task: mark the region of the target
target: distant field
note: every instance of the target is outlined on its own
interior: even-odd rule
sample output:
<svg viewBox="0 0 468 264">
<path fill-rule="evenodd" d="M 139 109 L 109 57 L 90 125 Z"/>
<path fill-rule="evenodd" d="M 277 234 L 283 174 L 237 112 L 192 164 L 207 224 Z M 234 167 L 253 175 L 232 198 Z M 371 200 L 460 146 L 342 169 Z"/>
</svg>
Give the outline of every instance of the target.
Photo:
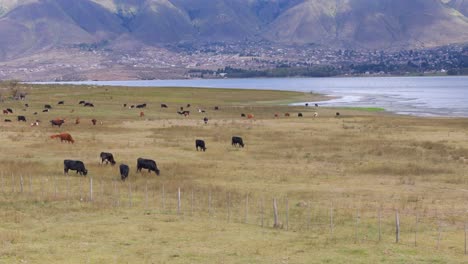
<svg viewBox="0 0 468 264">
<path fill-rule="evenodd" d="M 466 119 L 420 118 L 390 115 L 377 108 L 339 109 L 284 105 L 288 103 L 320 100 L 322 96 L 295 92 L 176 88 L 137 88 L 74 86 L 11 86 L 3 83 L 1 108 L 12 108 L 15 113 L 2 116 L 14 122 L 0 122 L 0 205 L 0 263 L 466 263 L 464 252 L 467 187 L 468 123 Z M 113 152 L 118 164 L 127 163 L 131 169 L 129 180 L 121 183 L 117 166 L 100 165 L 99 155 L 102 151 Z M 80 159 L 90 172 L 86 178 L 72 172 L 68 177 L 63 175 L 63 159 Z M 137 157 L 155 158 L 162 175 L 135 172 Z M 59 132 L 70 132 L 76 144 L 61 143 L 48 137 Z M 273 199 L 277 201 L 281 228 L 273 228 Z M 400 244 L 395 244 L 395 221 L 396 211 L 401 219 Z M 232 147 L 230 140 L 234 135 L 243 137 L 246 145 L 243 149 Z M 206 140 L 207 152 L 195 151 L 195 139 Z M 27 92 L 26 101 L 11 100 L 14 90 Z M 63 117 L 67 122 L 60 128 L 50 126 L 48 120 Z M 146 109 L 130 109 L 122 104 L 133 105 L 148 103 Z M 96 107 L 86 108 L 77 104 L 81 100 L 92 102 Z M 181 107 L 192 112 L 188 118 L 176 113 Z M 16 115 L 24 115 L 29 122 L 16 122 Z M 29 126 L 36 118 L 41 121 L 39 128 Z M 44 104 L 52 104 L 52 111 L 42 112 Z M 251 120 L 241 117 L 241 113 L 255 115 Z M 92 118 L 99 120 L 95 127 L 90 123 Z M 170 108 L 160 108 L 161 103 L 167 104 Z M 209 119 L 208 124 L 203 123 L 204 116 Z M 56 105 L 62 99 L 65 105 Z M 80 124 L 73 123 L 79 117 Z M 178 189 L 181 197 L 178 205 Z"/>
</svg>

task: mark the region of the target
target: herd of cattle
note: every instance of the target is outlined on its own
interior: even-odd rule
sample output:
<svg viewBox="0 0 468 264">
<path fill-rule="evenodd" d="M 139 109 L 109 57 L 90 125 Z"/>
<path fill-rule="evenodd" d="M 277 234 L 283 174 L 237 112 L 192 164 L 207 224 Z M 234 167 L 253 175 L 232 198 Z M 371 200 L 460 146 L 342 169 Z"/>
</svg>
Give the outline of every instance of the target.
<svg viewBox="0 0 468 264">
<path fill-rule="evenodd" d="M 79 160 L 70 160 L 66 159 L 64 162 L 64 173 L 67 174 L 69 170 L 74 170 L 78 174 L 86 176 L 88 172 L 83 162 Z M 160 172 L 155 161 L 150 159 L 138 158 L 137 161 L 137 172 L 141 172 L 142 169 L 147 169 L 149 173 L 153 171 L 160 176 Z M 113 165 L 117 164 L 112 153 L 103 152 L 100 154 L 101 160 L 101 165 L 105 162 Z M 64 142 L 74 143 L 75 141 L 69 133 L 60 133 L 49 136 L 53 139 L 57 138 Z M 130 169 L 127 164 L 120 164 L 119 168 L 120 172 L 121 180 L 124 181 L 128 178 Z M 231 145 L 235 147 L 244 147 L 244 142 L 242 138 L 237 136 L 232 136 Z M 196 139 L 195 146 L 197 151 L 206 151 L 207 148 L 204 140 Z M 60 127 L 65 123 L 65 119 L 55 119 L 50 121 L 50 125 Z M 143 109 L 147 107 L 146 103 L 142 104 L 132 105 L 123 104 L 123 107 Z M 180 107 L 180 111 L 176 111 L 179 115 L 190 116 L 190 111 L 184 109 L 184 107 Z M 79 101 L 79 105 L 83 105 L 85 107 L 94 107 L 94 103 L 83 101 Z M 249 119 L 255 118 L 253 114 L 247 114 L 241 113 L 241 117 L 245 117 Z M 2 110 L 5 115 L 14 113 L 12 108 Z M 47 112 L 51 110 L 52 106 L 48 104 L 45 104 L 43 112 Z M 26 122 L 26 116 L 18 115 L 16 120 Z M 39 119 L 30 125 L 35 126 L 39 125 Z M 92 125 L 96 125 L 97 119 L 91 119 Z M 168 104 L 161 104 L 161 108 L 168 108 Z M 198 113 L 205 113 L 205 109 L 198 109 Z M 204 116 L 203 120 L 206 125 L 208 121 L 208 118 Z M 75 124 L 80 124 L 80 119 L 76 117 Z M 57 105 L 63 105 L 65 101 L 59 101 Z M 297 117 L 303 117 L 303 113 L 298 113 Z M 213 110 L 219 110 L 219 106 L 215 106 Z M 275 112 L 274 117 L 278 118 L 279 114 Z M 185 108 L 190 108 L 191 104 L 187 104 Z M 144 112 L 140 112 L 140 117 L 144 116 Z M 314 117 L 318 116 L 318 112 L 314 112 Z M 289 117 L 290 113 L 285 113 L 284 116 Z M 11 119 L 5 119 L 5 122 L 11 122 Z M 29 107 L 29 105 L 25 103 L 25 107 Z M 314 107 L 319 107 L 316 103 Z M 336 116 L 340 115 L 337 111 Z M 310 105 L 305 104 L 306 107 Z M 36 116 L 37 112 L 34 113 Z"/>
<path fill-rule="evenodd" d="M 78 174 L 86 176 L 88 172 L 83 162 L 79 160 L 70 160 L 66 159 L 64 162 L 64 173 L 67 174 L 69 170 L 74 170 Z M 141 172 L 142 169 L 147 169 L 150 174 L 153 170 L 156 175 L 160 176 L 160 171 L 157 166 L 156 162 L 152 159 L 138 158 L 137 161 L 137 172 Z M 101 152 L 100 155 L 101 160 L 101 164 L 107 163 L 106 164 L 110 163 L 112 166 L 116 164 L 113 154 L 108 152 Z M 119 169 L 122 182 L 125 181 L 128 177 L 130 169 L 127 164 L 120 164 Z M 231 145 L 235 147 L 244 147 L 244 143 L 242 138 L 237 136 L 233 136 L 231 141 Z M 206 145 L 204 140 L 197 139 L 195 142 L 196 150 L 199 151 L 206 151 Z M 70 138 L 71 142 L 74 140 Z"/>
</svg>

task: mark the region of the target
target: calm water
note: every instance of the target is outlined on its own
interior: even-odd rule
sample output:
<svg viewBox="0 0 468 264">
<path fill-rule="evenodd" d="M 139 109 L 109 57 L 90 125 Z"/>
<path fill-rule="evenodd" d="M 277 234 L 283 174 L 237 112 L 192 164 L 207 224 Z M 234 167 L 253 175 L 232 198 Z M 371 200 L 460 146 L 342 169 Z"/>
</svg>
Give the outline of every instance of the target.
<svg viewBox="0 0 468 264">
<path fill-rule="evenodd" d="M 267 89 L 322 93 L 337 98 L 318 104 L 329 106 L 372 107 L 381 107 L 396 113 L 423 116 L 459 116 L 468 117 L 468 77 L 384 77 L 372 78 L 303 78 L 257 79 L 179 80 L 131 81 L 89 82 L 78 82 L 74 84 L 112 85 L 120 86 L 167 87 L 197 87 L 220 88 L 258 89 Z"/>
</svg>

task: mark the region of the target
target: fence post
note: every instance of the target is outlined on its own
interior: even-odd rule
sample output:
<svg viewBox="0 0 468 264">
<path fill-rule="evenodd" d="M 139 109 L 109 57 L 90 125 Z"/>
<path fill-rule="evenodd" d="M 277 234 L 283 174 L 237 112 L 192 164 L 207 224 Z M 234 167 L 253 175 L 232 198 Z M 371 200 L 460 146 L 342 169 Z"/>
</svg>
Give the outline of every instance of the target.
<svg viewBox="0 0 468 264">
<path fill-rule="evenodd" d="M 162 188 L 162 208 L 164 212 L 165 210 L 165 186 L 163 183 Z"/>
<path fill-rule="evenodd" d="M 131 182 L 129 182 L 129 207 L 132 207 L 132 189 Z"/>
<path fill-rule="evenodd" d="M 381 242 L 381 206 L 379 206 L 378 213 L 378 241 Z"/>
<path fill-rule="evenodd" d="M 419 217 L 417 212 L 416 215 L 415 223 L 414 238 L 414 246 L 417 247 L 417 237 L 418 225 Z"/>
<path fill-rule="evenodd" d="M 228 193 L 228 199 L 227 203 L 228 211 L 228 223 L 230 223 L 231 215 L 231 207 L 230 209 L 231 203 L 231 195 L 229 191 Z"/>
<path fill-rule="evenodd" d="M 395 212 L 395 220 L 396 230 L 395 228 L 396 236 L 396 243 L 399 243 L 400 237 L 400 224 L 399 213 L 397 209 Z"/>
<path fill-rule="evenodd" d="M 180 186 L 178 189 L 178 195 L 177 193 L 178 199 L 177 215 L 178 214 L 182 213 L 181 212 L 181 195 Z"/>
<path fill-rule="evenodd" d="M 20 192 L 23 193 L 23 177 L 24 176 L 20 175 Z"/>
<path fill-rule="evenodd" d="M 209 189 L 208 205 L 208 211 L 210 217 L 212 214 L 212 196 L 211 189 Z"/>
<path fill-rule="evenodd" d="M 191 208 L 190 215 L 193 216 L 194 206 L 194 191 L 192 187 L 191 194 Z"/>
<path fill-rule="evenodd" d="M 277 200 L 275 197 L 273 200 L 274 219 L 274 226 L 272 227 L 276 228 L 280 228 L 280 224 L 278 218 L 278 213 Z"/>
<path fill-rule="evenodd" d="M 90 201 L 92 204 L 93 200 L 93 179 L 91 175 L 90 178 L 90 185 L 89 189 L 90 187 L 89 193 L 90 197 Z"/>
<path fill-rule="evenodd" d="M 245 209 L 245 224 L 249 223 L 248 222 L 248 216 L 249 200 L 249 196 L 250 195 L 246 194 L 246 198 Z"/>
<path fill-rule="evenodd" d="M 289 200 L 290 199 L 286 198 L 286 229 L 288 232 L 289 228 Z"/>
</svg>

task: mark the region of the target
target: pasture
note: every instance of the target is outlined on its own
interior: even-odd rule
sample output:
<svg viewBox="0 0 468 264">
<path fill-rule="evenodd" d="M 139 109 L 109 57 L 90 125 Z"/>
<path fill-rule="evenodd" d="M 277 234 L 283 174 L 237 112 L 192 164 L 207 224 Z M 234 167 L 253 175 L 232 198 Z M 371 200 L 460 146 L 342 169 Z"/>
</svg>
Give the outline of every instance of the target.
<svg viewBox="0 0 468 264">
<path fill-rule="evenodd" d="M 3 115 L 0 126 L 0 263 L 464 263 L 468 261 L 465 255 L 465 223 L 468 209 L 467 198 L 468 120 L 453 118 L 421 118 L 391 115 L 376 109 L 336 109 L 308 106 L 287 106 L 288 103 L 323 99 L 320 95 L 275 91 L 253 91 L 222 89 L 97 87 L 87 86 L 17 86 L 13 88 L 27 93 L 25 101 L 11 99 L 13 89 L 3 83 L 1 109 L 11 108 L 15 112 Z M 80 176 L 72 171 L 67 177 L 63 173 L 63 159 L 82 160 L 85 164 L 89 175 Z M 154 159 L 161 171 L 160 176 L 144 171 L 136 174 L 136 160 L 140 157 Z M 114 154 L 117 165 L 101 165 L 99 154 L 104 151 Z M 118 167 L 121 162 L 130 165 L 128 181 L 121 182 Z M 75 141 L 72 145 L 49 136 L 65 132 L 70 133 Z M 273 228 L 273 199 L 277 202 L 280 228 Z M 231 136 L 242 136 L 245 148 L 231 146 Z M 398 212 L 400 223 L 400 242 L 395 244 L 395 218 Z M 195 139 L 206 141 L 206 152 L 195 150 Z M 60 127 L 48 123 L 54 119 L 66 119 Z M 128 105 L 147 104 L 143 109 L 129 109 Z M 179 115 L 180 107 L 191 112 L 189 116 Z M 17 115 L 25 115 L 27 122 L 16 122 Z M 94 107 L 79 105 L 80 100 L 93 103 Z M 42 112 L 46 103 L 52 106 L 49 112 Z M 252 119 L 241 117 L 241 113 L 255 115 Z M 40 126 L 30 126 L 37 118 Z M 163 102 L 169 108 L 160 108 Z"/>
</svg>

